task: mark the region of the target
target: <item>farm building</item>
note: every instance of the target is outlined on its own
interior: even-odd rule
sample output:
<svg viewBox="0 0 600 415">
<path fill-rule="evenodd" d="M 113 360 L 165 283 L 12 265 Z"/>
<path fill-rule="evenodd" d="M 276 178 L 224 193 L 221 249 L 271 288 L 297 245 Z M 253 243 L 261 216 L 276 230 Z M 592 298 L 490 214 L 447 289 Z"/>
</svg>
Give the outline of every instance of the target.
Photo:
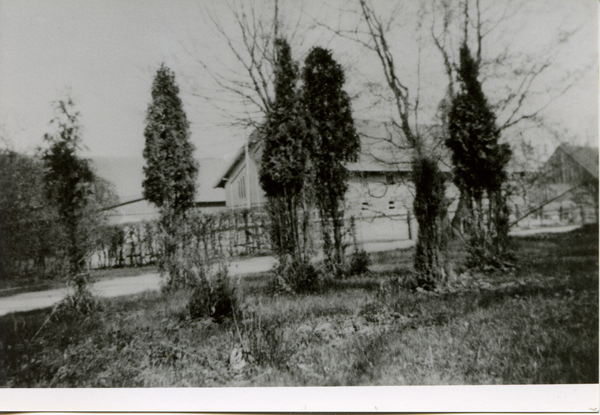
<svg viewBox="0 0 600 415">
<path fill-rule="evenodd" d="M 249 137 L 246 144 L 242 146 L 231 161 L 213 184 L 213 189 L 221 189 L 224 193 L 227 208 L 234 209 L 249 209 L 255 207 L 262 206 L 265 201 L 265 196 L 263 190 L 261 189 L 258 176 L 262 154 L 262 143 L 259 138 L 258 132 L 254 131 Z"/>
<path fill-rule="evenodd" d="M 358 161 L 347 165 L 350 175 L 348 192 L 346 196 L 346 211 L 350 214 L 358 214 L 371 215 L 394 213 L 412 208 L 412 192 L 410 188 L 411 152 L 397 146 L 401 141 L 399 134 L 386 123 L 370 121 L 356 121 L 356 127 L 361 140 L 361 150 Z M 235 209 L 262 206 L 265 202 L 265 196 L 259 182 L 259 173 L 262 154 L 262 144 L 256 131 L 250 135 L 247 145 L 243 145 L 213 186 L 225 190 L 227 208 Z M 440 167 L 443 171 L 450 172 L 450 166 L 440 162 Z"/>
<path fill-rule="evenodd" d="M 159 217 L 158 208 L 143 199 L 142 182 L 144 178 L 143 168 L 146 161 L 140 157 L 98 157 L 92 159 L 92 165 L 99 176 L 114 184 L 120 203 L 125 204 L 110 212 L 110 218 L 112 224 L 136 222 L 155 219 Z M 200 165 L 197 182 L 196 207 L 204 212 L 211 212 L 225 208 L 225 197 L 223 189 L 215 189 L 212 185 L 216 176 L 223 168 L 225 162 L 220 159 L 201 159 L 197 161 Z"/>
<path fill-rule="evenodd" d="M 358 161 L 347 165 L 350 174 L 345 203 L 345 216 L 356 220 L 359 236 L 362 228 L 367 239 L 373 234 L 380 239 L 414 238 L 416 226 L 412 212 L 414 190 L 411 181 L 411 152 L 398 146 L 403 140 L 399 132 L 386 123 L 360 120 L 355 123 L 361 142 L 361 150 Z M 559 147 L 541 171 L 527 170 L 512 159 L 508 167 L 510 193 L 508 203 L 511 211 L 510 222 L 515 221 L 551 199 L 568 190 L 572 191 L 517 223 L 522 227 L 533 227 L 558 224 L 590 222 L 597 218 L 598 184 L 598 148 L 563 146 Z M 242 147 L 216 180 L 214 187 L 224 189 L 227 209 L 249 209 L 261 206 L 267 201 L 258 181 L 263 147 L 256 130 L 250 136 L 247 144 Z M 420 132 L 433 147 L 440 134 L 437 126 L 420 126 Z M 450 201 L 449 213 L 452 217 L 458 203 L 458 191 L 449 180 L 447 187 L 447 196 Z M 439 154 L 439 167 L 450 176 L 451 168 L 448 155 Z"/>
<path fill-rule="evenodd" d="M 577 223 L 598 222 L 599 153 L 598 147 L 577 146 L 562 144 L 555 151 L 542 168 L 542 181 L 536 196 L 536 201 L 541 205 L 547 203 L 537 214 L 540 220 L 559 222 L 573 222 Z"/>
<path fill-rule="evenodd" d="M 375 238 L 382 240 L 406 239 L 414 238 L 416 226 L 412 212 L 413 191 L 410 178 L 411 170 L 411 152 L 397 146 L 402 142 L 400 134 L 387 123 L 372 121 L 356 121 L 355 125 L 361 140 L 361 151 L 357 162 L 347 164 L 350 174 L 345 203 L 345 218 L 355 217 L 359 239 L 368 240 Z M 266 198 L 259 181 L 259 174 L 262 155 L 262 143 L 256 131 L 251 134 L 247 143 L 238 152 L 214 184 L 215 188 L 225 189 L 227 209 L 250 209 L 264 205 Z M 433 140 L 435 129 L 431 127 L 422 127 L 422 134 Z M 440 169 L 449 173 L 450 169 L 449 164 L 440 162 Z M 456 193 L 453 186 L 449 186 L 448 196 L 455 199 Z"/>
</svg>

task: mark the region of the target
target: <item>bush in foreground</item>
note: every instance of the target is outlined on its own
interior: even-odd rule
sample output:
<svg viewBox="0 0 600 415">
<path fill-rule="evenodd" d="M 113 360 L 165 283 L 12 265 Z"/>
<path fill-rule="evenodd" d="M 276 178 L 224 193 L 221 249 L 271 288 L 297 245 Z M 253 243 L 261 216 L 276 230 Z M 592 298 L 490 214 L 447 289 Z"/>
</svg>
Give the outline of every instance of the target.
<svg viewBox="0 0 600 415">
<path fill-rule="evenodd" d="M 222 267 L 211 279 L 204 275 L 197 281 L 194 287 L 190 298 L 187 305 L 187 311 L 190 318 L 194 319 L 206 317 L 211 317 L 218 322 L 222 321 L 225 317 L 229 317 L 235 312 L 237 304 L 237 299 L 235 287 L 231 283 L 228 278 L 227 268 Z"/>
<path fill-rule="evenodd" d="M 88 316 L 103 310 L 103 305 L 98 298 L 89 290 L 89 274 L 79 274 L 73 278 L 71 283 L 74 287 L 74 292 L 63 299 L 57 306 L 52 316 L 55 321 L 81 316 Z"/>
<path fill-rule="evenodd" d="M 284 256 L 276 266 L 274 270 L 275 276 L 271 283 L 272 287 L 275 291 L 283 291 L 293 293 L 304 293 L 314 291 L 318 288 L 319 280 L 319 275 L 317 269 L 310 262 L 301 260 L 294 259 L 289 256 Z"/>
<path fill-rule="evenodd" d="M 242 314 L 242 320 L 239 325 L 240 333 L 239 335 L 242 342 L 243 355 L 246 360 L 257 365 L 265 367 L 285 368 L 285 367 L 294 351 L 293 343 L 285 334 L 285 324 L 280 318 L 264 318 L 257 312 L 250 310 L 245 310 Z"/>
<path fill-rule="evenodd" d="M 348 273 L 350 276 L 355 275 L 360 275 L 368 272 L 368 266 L 371 265 L 371 259 L 368 253 L 363 249 L 359 250 L 356 250 L 350 257 Z"/>
</svg>

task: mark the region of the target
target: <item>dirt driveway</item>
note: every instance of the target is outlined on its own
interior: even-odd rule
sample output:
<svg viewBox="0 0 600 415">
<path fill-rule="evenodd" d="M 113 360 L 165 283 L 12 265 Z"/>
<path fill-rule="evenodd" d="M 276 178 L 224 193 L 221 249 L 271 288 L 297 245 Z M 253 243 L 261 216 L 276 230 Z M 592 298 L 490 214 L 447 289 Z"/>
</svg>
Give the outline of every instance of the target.
<svg viewBox="0 0 600 415">
<path fill-rule="evenodd" d="M 155 273 L 138 276 L 117 278 L 98 282 L 93 285 L 92 290 L 95 294 L 106 298 L 135 294 L 150 290 L 158 290 L 160 286 L 160 276 Z M 0 298 L 0 316 L 10 313 L 28 311 L 52 306 L 61 300 L 69 292 L 68 288 L 26 293 Z M 275 258 L 268 256 L 234 260 L 229 267 L 229 275 L 234 276 L 264 272 L 270 270 L 276 262 Z M 414 245 L 414 240 L 369 242 L 360 246 L 368 252 L 372 252 L 408 248 Z M 511 232 L 512 235 L 525 235 L 545 232 L 567 232 L 575 229 L 580 226 L 569 226 L 567 227 L 531 229 Z"/>
<path fill-rule="evenodd" d="M 132 277 L 122 277 L 96 282 L 92 287 L 92 292 L 99 296 L 108 298 L 113 297 L 137 294 L 149 290 L 159 290 L 161 281 L 160 276 L 157 272 L 144 275 Z M 0 298 L 0 316 L 10 313 L 28 311 L 53 306 L 68 294 L 70 288 L 62 288 L 52 290 L 24 293 L 12 296 Z M 272 257 L 256 257 L 233 261 L 230 265 L 228 274 L 233 276 L 269 271 L 277 261 Z"/>
</svg>

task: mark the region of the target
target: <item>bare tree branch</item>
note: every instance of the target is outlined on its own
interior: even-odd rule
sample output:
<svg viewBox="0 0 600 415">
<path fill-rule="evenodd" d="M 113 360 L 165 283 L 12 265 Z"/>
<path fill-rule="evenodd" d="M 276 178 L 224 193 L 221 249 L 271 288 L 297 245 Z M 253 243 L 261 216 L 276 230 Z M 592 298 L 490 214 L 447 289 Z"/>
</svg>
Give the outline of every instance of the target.
<svg viewBox="0 0 600 415">
<path fill-rule="evenodd" d="M 230 16 L 217 15 L 210 2 L 200 6 L 204 23 L 212 29 L 215 34 L 215 41 L 222 44 L 222 52 L 214 58 L 203 56 L 203 47 L 196 47 L 196 42 L 192 37 L 183 48 L 212 83 L 212 87 L 201 87 L 197 77 L 188 78 L 192 95 L 203 99 L 222 113 L 225 118 L 230 120 L 232 125 L 259 127 L 262 123 L 266 114 L 271 110 L 274 100 L 273 82 L 274 62 L 274 37 L 290 34 L 288 38 L 302 40 L 301 23 L 302 16 L 297 15 L 289 20 L 279 17 L 283 12 L 277 0 L 260 3 L 250 3 L 239 0 L 230 0 L 226 6 Z M 225 19 L 236 24 L 225 24 Z"/>
</svg>

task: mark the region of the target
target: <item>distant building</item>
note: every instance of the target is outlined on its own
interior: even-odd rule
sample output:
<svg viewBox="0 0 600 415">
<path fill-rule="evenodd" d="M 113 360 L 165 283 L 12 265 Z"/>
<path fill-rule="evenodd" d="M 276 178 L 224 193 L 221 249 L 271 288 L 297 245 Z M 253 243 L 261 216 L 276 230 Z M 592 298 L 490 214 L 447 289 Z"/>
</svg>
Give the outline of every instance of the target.
<svg viewBox="0 0 600 415">
<path fill-rule="evenodd" d="M 558 219 L 562 221 L 579 219 L 583 223 L 598 221 L 598 147 L 573 146 L 561 144 L 544 165 L 543 170 L 545 178 L 542 197 L 547 200 L 565 194 L 549 205 L 546 211 L 555 212 L 558 208 Z"/>
<path fill-rule="evenodd" d="M 414 237 L 415 223 L 410 230 L 407 222 L 413 222 L 412 208 L 414 191 L 411 180 L 412 152 L 397 145 L 402 141 L 398 131 L 387 123 L 357 120 L 355 125 L 361 140 L 361 151 L 357 162 L 346 165 L 349 172 L 348 189 L 345 199 L 345 216 L 365 220 L 357 224 L 359 236 L 364 240 L 376 238 L 383 240 L 400 239 Z M 263 145 L 256 130 L 250 136 L 246 145 L 242 146 L 214 184 L 216 188 L 224 189 L 227 209 L 248 209 L 264 205 L 266 198 L 259 181 L 259 175 L 262 157 Z M 422 133 L 429 140 L 433 139 L 436 127 L 422 127 Z M 456 190 L 451 184 L 448 188 L 448 195 L 456 200 Z M 450 165 L 439 162 L 442 171 L 450 172 Z M 391 218 L 395 220 L 376 221 L 376 218 Z M 371 237 L 366 233 L 377 233 Z"/>
<path fill-rule="evenodd" d="M 242 146 L 231 161 L 227 164 L 226 168 L 221 170 L 221 173 L 213 183 L 214 189 L 223 189 L 225 199 L 227 208 L 234 209 L 242 209 L 251 208 L 264 205 L 265 199 L 265 195 L 259 183 L 259 173 L 263 147 L 257 131 L 254 131 L 249 137 L 246 144 Z"/>
<path fill-rule="evenodd" d="M 143 199 L 142 182 L 144 178 L 143 168 L 146 161 L 140 157 L 98 157 L 92 159 L 92 165 L 99 176 L 113 183 L 120 202 L 124 204 L 109 213 L 111 223 L 128 223 L 156 219 L 160 216 L 158 210 L 154 205 Z M 200 168 L 198 174 L 195 207 L 204 212 L 214 212 L 225 208 L 225 195 L 223 189 L 215 189 L 212 185 L 216 176 L 222 171 L 225 161 L 218 159 L 198 159 Z"/>
<path fill-rule="evenodd" d="M 598 219 L 598 148 L 561 145 L 544 165 L 541 171 L 527 169 L 512 160 L 508 167 L 510 193 L 508 201 L 511 222 L 526 217 L 518 223 L 524 227 L 560 224 L 590 222 Z M 401 133 L 387 123 L 360 120 L 354 122 L 361 140 L 361 150 L 358 161 L 347 165 L 349 173 L 348 188 L 345 199 L 345 216 L 369 221 L 373 218 L 389 218 L 394 219 L 381 226 L 380 232 L 399 234 L 393 227 L 399 226 L 396 222 L 406 224 L 414 220 L 412 212 L 414 189 L 411 178 L 412 166 L 412 151 L 398 146 L 402 141 Z M 256 130 L 250 136 L 246 145 L 242 146 L 214 183 L 215 188 L 224 190 L 227 209 L 250 209 L 264 205 L 266 198 L 259 181 L 259 175 L 263 146 Z M 440 138 L 438 126 L 420 126 L 420 132 L 430 145 Z M 451 202 L 449 213 L 451 218 L 457 206 L 459 193 L 450 179 L 447 183 L 447 195 Z M 451 168 L 448 154 L 439 154 L 439 167 L 450 176 Z M 563 193 L 563 195 L 532 214 L 526 214 Z M 438 151 L 445 151 L 443 146 L 438 146 Z M 409 237 L 414 232 L 408 231 Z"/>
<path fill-rule="evenodd" d="M 412 208 L 412 191 L 410 187 L 411 159 L 412 155 L 410 151 L 401 148 L 397 145 L 400 141 L 398 132 L 385 123 L 372 121 L 356 121 L 356 128 L 361 140 L 361 150 L 358 161 L 347 165 L 350 175 L 348 183 L 349 187 L 346 197 L 346 210 L 353 213 L 374 214 L 381 213 L 392 214 Z M 265 201 L 265 194 L 260 185 L 259 176 L 263 146 L 256 131 L 250 135 L 247 145 L 242 146 L 214 184 L 215 188 L 225 189 L 226 206 L 233 209 L 250 208 L 263 205 Z M 439 164 L 443 171 L 450 172 L 448 165 Z"/>
<path fill-rule="evenodd" d="M 597 186 L 599 178 L 599 151 L 598 147 L 575 146 L 562 144 L 555 151 L 545 164 L 543 170 L 548 178 L 548 182 L 556 184 L 568 184 L 575 185 L 592 183 Z"/>
<path fill-rule="evenodd" d="M 368 121 L 360 121 L 356 123 L 357 131 L 361 139 L 361 150 L 358 161 L 347 165 L 350 175 L 348 183 L 348 191 L 346 195 L 346 207 L 350 215 L 359 217 L 412 215 L 414 195 L 414 187 L 412 181 L 412 151 L 398 145 L 405 141 L 398 130 L 387 123 Z M 421 126 L 420 131 L 422 138 L 431 144 L 433 140 L 439 140 L 438 126 Z M 447 173 L 449 179 L 451 170 L 447 157 L 442 154 L 437 154 L 439 160 L 438 164 L 441 171 Z M 447 196 L 453 199 L 457 196 L 456 188 L 448 181 Z"/>
<path fill-rule="evenodd" d="M 536 201 L 541 204 L 549 202 L 539 214 L 544 219 L 563 222 L 598 222 L 599 151 L 597 147 L 574 146 L 562 144 L 555 151 L 542 168 L 542 180 Z"/>
</svg>

